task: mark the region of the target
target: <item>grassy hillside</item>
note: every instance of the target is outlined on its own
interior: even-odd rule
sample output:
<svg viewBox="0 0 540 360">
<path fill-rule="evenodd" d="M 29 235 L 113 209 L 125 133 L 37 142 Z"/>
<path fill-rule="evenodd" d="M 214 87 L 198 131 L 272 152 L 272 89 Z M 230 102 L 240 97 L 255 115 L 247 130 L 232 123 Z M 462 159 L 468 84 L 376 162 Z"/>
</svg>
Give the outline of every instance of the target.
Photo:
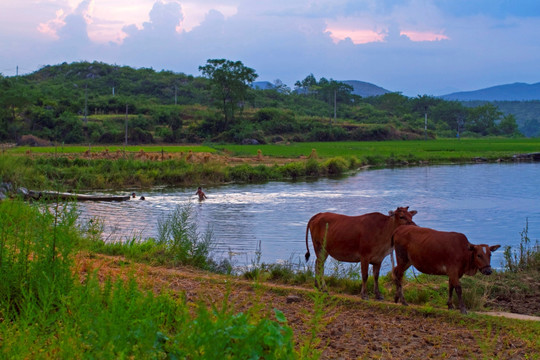
<svg viewBox="0 0 540 360">
<path fill-rule="evenodd" d="M 0 77 L 0 141 L 40 144 L 33 136 L 45 142 L 67 143 L 124 144 L 127 132 L 128 143 L 189 143 L 206 141 L 232 143 L 252 142 L 264 143 L 286 141 L 328 141 L 410 139 L 460 136 L 473 137 L 490 135 L 505 136 L 520 136 L 513 116 L 506 115 L 495 107 L 484 104 L 468 109 L 460 103 L 427 96 L 408 98 L 398 93 L 389 93 L 363 98 L 354 94 L 351 86 L 323 78 L 317 80 L 311 75 L 298 83 L 302 90 L 297 92 L 282 88 L 266 90 L 247 89 L 246 96 L 237 105 L 239 112 L 231 119 L 226 119 L 220 107 L 224 104 L 212 90 L 213 82 L 207 78 L 166 71 L 158 71 L 97 63 L 80 62 L 71 64 L 49 65 L 31 74 L 18 77 Z"/>
</svg>

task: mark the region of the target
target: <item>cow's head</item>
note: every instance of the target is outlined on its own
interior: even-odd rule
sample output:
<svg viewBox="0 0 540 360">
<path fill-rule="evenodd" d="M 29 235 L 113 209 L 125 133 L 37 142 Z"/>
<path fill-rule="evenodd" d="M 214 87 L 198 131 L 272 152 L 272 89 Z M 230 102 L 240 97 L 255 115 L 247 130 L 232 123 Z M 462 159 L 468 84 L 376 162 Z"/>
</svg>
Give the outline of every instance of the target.
<svg viewBox="0 0 540 360">
<path fill-rule="evenodd" d="M 491 253 L 497 250 L 501 246 L 499 245 L 489 246 L 484 244 L 478 245 L 469 244 L 469 250 L 472 251 L 473 260 L 476 267 L 482 274 L 487 275 L 491 275 L 492 271 L 490 264 L 491 257 Z"/>
<path fill-rule="evenodd" d="M 413 210 L 409 211 L 408 206 L 406 207 L 399 207 L 394 211 L 389 211 L 389 216 L 394 217 L 394 219 L 397 223 L 399 225 L 417 225 L 412 221 L 413 216 L 417 214 L 417 210 Z"/>
</svg>

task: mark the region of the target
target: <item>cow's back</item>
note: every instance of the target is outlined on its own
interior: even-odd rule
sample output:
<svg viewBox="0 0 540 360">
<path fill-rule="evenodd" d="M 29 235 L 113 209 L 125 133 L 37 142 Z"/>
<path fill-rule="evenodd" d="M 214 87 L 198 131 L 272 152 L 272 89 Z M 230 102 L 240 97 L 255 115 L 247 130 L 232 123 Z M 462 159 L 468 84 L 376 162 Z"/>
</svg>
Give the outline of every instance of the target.
<svg viewBox="0 0 540 360">
<path fill-rule="evenodd" d="M 469 254 L 468 249 L 469 243 L 465 235 L 457 232 L 445 232 L 416 226 L 406 225 L 398 228 L 393 235 L 393 243 L 398 257 L 406 256 L 415 268 L 424 273 L 438 275 L 444 275 L 453 272 L 462 274 L 467 264 Z"/>
<path fill-rule="evenodd" d="M 360 261 L 360 257 L 369 259 L 374 256 L 384 256 L 389 252 L 390 246 L 390 236 L 393 230 L 387 226 L 392 221 L 390 217 L 377 212 L 356 216 L 350 216 L 332 213 L 320 213 L 313 216 L 309 223 L 312 238 L 315 246 L 322 245 L 326 240 L 326 248 L 329 255 L 338 260 L 343 261 L 355 262 Z"/>
</svg>

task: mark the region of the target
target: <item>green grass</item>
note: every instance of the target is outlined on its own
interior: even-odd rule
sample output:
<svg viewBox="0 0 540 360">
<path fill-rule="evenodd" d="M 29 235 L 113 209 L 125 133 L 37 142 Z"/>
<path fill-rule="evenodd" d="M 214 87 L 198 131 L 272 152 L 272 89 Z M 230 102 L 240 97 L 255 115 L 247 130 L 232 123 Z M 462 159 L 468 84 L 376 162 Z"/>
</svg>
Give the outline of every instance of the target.
<svg viewBox="0 0 540 360">
<path fill-rule="evenodd" d="M 122 145 L 101 145 L 97 146 L 91 145 L 64 145 L 60 144 L 57 146 L 42 147 L 20 146 L 5 149 L 5 153 L 19 154 L 23 154 L 29 151 L 33 153 L 48 154 L 78 154 L 86 152 L 88 150 L 93 153 L 100 153 L 106 150 L 110 152 L 125 151 L 128 153 L 136 154 L 142 150 L 147 153 L 160 153 L 163 151 L 167 153 L 178 153 L 182 152 L 187 153 L 190 151 L 197 152 L 204 152 L 213 153 L 217 150 L 211 147 L 203 145 L 184 146 L 170 145 L 129 145 L 126 147 Z"/>
<path fill-rule="evenodd" d="M 392 158 L 403 160 L 440 162 L 469 161 L 475 157 L 484 157 L 489 160 L 495 160 L 499 158 L 508 158 L 515 154 L 535 152 L 540 152 L 540 138 L 525 138 L 515 139 L 493 138 L 483 138 L 481 139 L 443 139 L 422 141 L 340 142 L 294 143 L 288 144 L 244 145 L 215 145 L 216 149 L 230 152 L 236 155 L 256 156 L 259 148 L 265 156 L 287 158 L 296 158 L 302 156 L 309 156 L 314 148 L 320 158 L 326 158 L 339 156 L 346 157 L 354 156 L 360 159 L 374 160 L 378 158 L 382 160 Z"/>
<path fill-rule="evenodd" d="M 294 359 L 299 357 L 294 347 L 293 333 L 281 311 L 275 309 L 272 317 L 248 309 L 244 312 L 236 313 L 229 307 L 227 295 L 221 304 L 210 306 L 201 302 L 194 311 L 183 295 L 163 291 L 158 295 L 142 289 L 132 275 L 127 281 L 106 279 L 102 282 L 94 272 L 82 275 L 73 272 L 74 256 L 81 246 L 82 236 L 75 224 L 76 212 L 62 203 L 52 207 L 39 204 L 29 204 L 18 201 L 1 201 L 0 209 L 0 358 L 19 359 L 55 359 L 59 358 L 102 359 L 132 358 L 143 359 L 174 359 L 251 358 Z M 94 236 L 100 229 L 93 227 Z"/>
</svg>

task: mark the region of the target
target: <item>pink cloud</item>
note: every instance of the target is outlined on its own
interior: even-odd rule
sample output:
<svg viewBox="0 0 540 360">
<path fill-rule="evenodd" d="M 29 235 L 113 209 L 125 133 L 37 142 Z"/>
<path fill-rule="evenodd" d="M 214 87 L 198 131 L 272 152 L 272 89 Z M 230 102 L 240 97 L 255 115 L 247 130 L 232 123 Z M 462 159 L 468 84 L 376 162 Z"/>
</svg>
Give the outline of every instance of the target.
<svg viewBox="0 0 540 360">
<path fill-rule="evenodd" d="M 330 37 L 332 38 L 335 43 L 344 40 L 348 38 L 355 44 L 363 44 L 373 42 L 380 42 L 384 41 L 384 34 L 379 33 L 371 30 L 362 30 L 346 29 L 330 28 L 325 29 L 330 33 Z"/>
<path fill-rule="evenodd" d="M 65 19 L 66 15 L 62 9 L 58 9 L 55 14 L 56 16 L 55 18 L 44 23 L 40 23 L 37 28 L 39 32 L 51 37 L 51 38 L 58 39 L 57 31 L 65 25 Z"/>
<path fill-rule="evenodd" d="M 447 40 L 450 38 L 449 37 L 443 34 L 431 32 L 426 32 L 414 31 L 404 30 L 400 32 L 400 35 L 404 35 L 408 37 L 411 41 L 419 42 L 426 41 L 436 41 Z"/>
</svg>

